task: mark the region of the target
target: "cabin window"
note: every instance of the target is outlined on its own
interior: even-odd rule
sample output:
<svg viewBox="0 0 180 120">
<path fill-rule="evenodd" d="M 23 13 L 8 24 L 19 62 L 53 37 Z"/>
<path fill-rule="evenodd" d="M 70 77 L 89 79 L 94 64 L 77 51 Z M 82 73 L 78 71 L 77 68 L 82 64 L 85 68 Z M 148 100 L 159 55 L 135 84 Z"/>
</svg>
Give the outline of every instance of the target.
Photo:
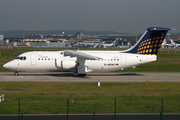
<svg viewBox="0 0 180 120">
<path fill-rule="evenodd" d="M 50 60 L 50 58 L 47 59 Z"/>
<path fill-rule="evenodd" d="M 119 61 L 119 59 L 116 60 Z"/>
<path fill-rule="evenodd" d="M 40 58 L 37 59 L 40 60 Z"/>
<path fill-rule="evenodd" d="M 42 59 L 43 61 L 43 58 Z"/>
</svg>

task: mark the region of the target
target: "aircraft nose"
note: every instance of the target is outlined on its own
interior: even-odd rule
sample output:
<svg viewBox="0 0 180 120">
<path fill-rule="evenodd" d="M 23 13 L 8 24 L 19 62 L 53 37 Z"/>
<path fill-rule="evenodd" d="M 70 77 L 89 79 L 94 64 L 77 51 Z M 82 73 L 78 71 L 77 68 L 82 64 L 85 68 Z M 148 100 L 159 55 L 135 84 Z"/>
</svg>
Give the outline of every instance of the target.
<svg viewBox="0 0 180 120">
<path fill-rule="evenodd" d="M 10 64 L 8 63 L 4 64 L 3 67 L 7 69 L 10 68 Z"/>
</svg>

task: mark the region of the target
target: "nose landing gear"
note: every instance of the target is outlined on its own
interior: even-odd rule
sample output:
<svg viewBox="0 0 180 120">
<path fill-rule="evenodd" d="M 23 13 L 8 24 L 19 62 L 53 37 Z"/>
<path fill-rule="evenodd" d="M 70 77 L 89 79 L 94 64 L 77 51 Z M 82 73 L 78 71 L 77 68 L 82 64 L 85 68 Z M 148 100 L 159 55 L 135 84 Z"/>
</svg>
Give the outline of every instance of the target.
<svg viewBox="0 0 180 120">
<path fill-rule="evenodd" d="M 14 74 L 16 77 L 18 74 L 17 70 Z"/>
</svg>

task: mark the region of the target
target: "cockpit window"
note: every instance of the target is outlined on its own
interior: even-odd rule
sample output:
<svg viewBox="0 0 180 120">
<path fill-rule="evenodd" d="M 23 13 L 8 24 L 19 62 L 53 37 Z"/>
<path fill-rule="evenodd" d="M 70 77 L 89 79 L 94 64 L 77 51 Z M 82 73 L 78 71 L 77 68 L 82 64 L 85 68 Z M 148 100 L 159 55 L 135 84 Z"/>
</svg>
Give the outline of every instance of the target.
<svg viewBox="0 0 180 120">
<path fill-rule="evenodd" d="M 20 57 L 20 60 L 23 60 L 23 57 Z"/>
<path fill-rule="evenodd" d="M 24 60 L 26 60 L 26 57 L 24 56 L 19 56 L 15 59 Z"/>
</svg>

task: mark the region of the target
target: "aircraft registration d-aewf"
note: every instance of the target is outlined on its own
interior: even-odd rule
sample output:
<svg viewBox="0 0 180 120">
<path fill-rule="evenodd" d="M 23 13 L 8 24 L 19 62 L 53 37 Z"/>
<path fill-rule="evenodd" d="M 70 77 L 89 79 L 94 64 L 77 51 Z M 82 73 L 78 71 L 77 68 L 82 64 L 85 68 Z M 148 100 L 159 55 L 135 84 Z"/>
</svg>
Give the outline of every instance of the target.
<svg viewBox="0 0 180 120">
<path fill-rule="evenodd" d="M 35 72 L 35 71 L 58 72 L 74 72 L 78 74 L 79 75 L 84 76 L 88 73 L 87 72 L 99 70 L 106 71 L 117 70 L 121 69 L 122 70 L 126 68 L 132 67 L 134 68 L 138 65 L 151 62 L 156 60 L 158 51 L 169 29 L 170 28 L 152 27 L 147 29 L 147 30 L 133 47 L 127 50 L 123 51 L 78 51 L 80 50 L 74 51 L 70 50 L 58 51 L 39 51 L 27 52 L 20 55 L 15 59 L 3 65 L 3 67 L 15 71 L 14 75 L 18 75 L 19 70 L 20 71 L 31 71 Z"/>
</svg>

